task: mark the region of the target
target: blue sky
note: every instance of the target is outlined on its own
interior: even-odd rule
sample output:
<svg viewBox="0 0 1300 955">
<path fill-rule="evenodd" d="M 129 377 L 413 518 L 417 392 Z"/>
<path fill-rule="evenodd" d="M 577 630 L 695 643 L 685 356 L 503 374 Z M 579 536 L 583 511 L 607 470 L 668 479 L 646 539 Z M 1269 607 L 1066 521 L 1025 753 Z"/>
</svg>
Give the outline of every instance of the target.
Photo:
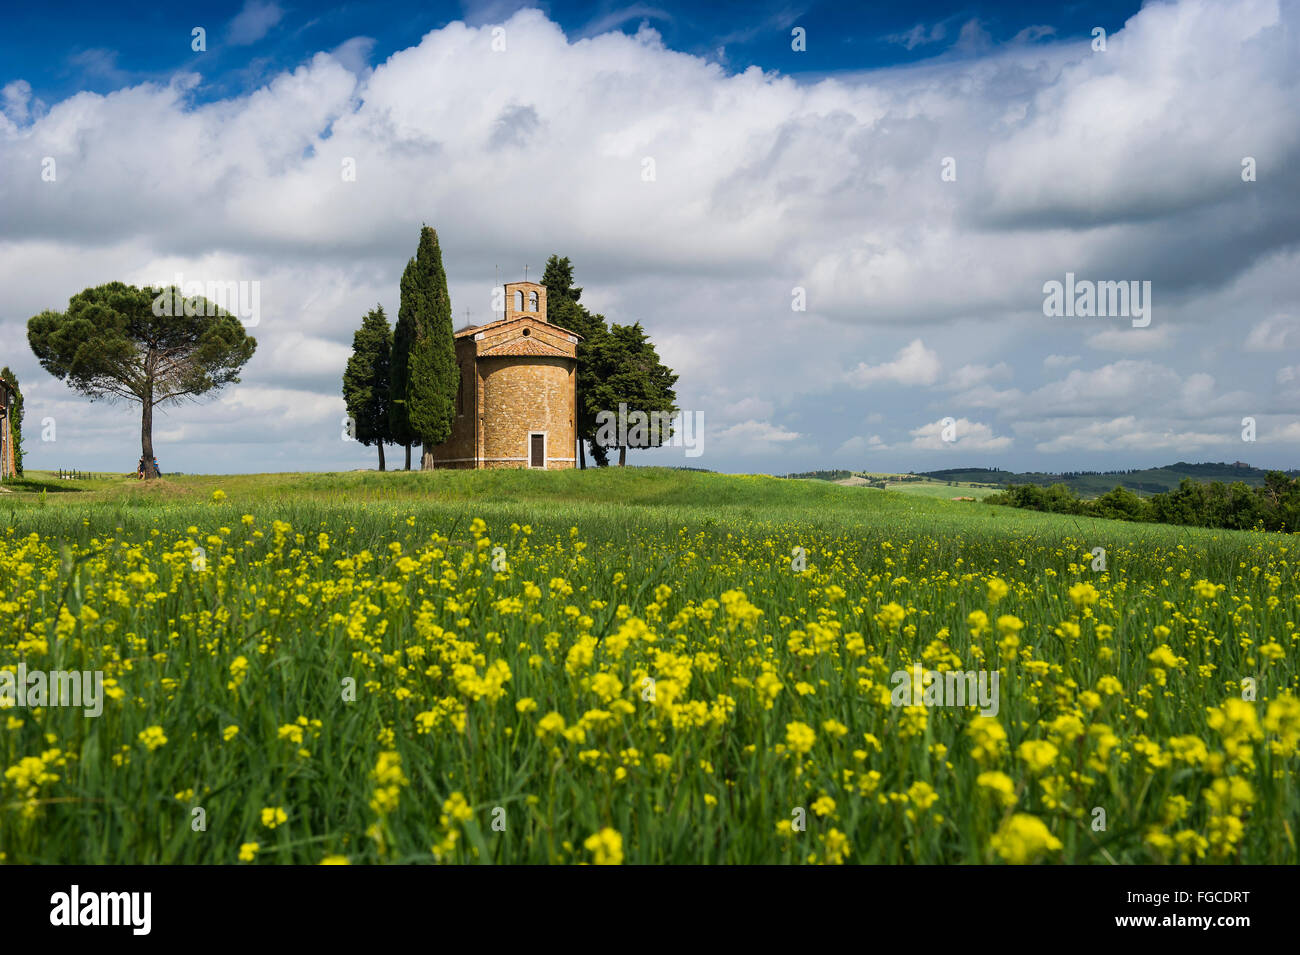
<svg viewBox="0 0 1300 955">
<path fill-rule="evenodd" d="M 39 368 L 24 341 L 27 318 L 105 280 L 255 282 L 261 295 L 257 353 L 238 384 L 210 401 L 161 413 L 154 434 L 162 469 L 195 472 L 369 467 L 374 453 L 341 439 L 340 379 L 355 326 L 376 301 L 396 315 L 398 277 L 425 221 L 440 230 L 457 322 L 489 318 L 493 283 L 537 270 L 552 252 L 572 257 L 588 303 L 616 322 L 641 321 L 677 372 L 680 406 L 703 417 L 704 454 L 687 459 L 680 448 L 632 454 L 632 461 L 775 473 L 839 466 L 883 471 L 983 465 L 1051 471 L 1140 467 L 1182 460 L 1245 460 L 1261 466 L 1300 466 L 1300 220 L 1298 4 L 1273 0 L 1186 0 L 1153 4 L 930 3 L 849 7 L 835 3 L 446 5 L 385 2 L 322 7 L 282 3 L 73 5 L 6 10 L 0 52 L 0 361 L 18 371 L 27 399 L 29 466 L 125 471 L 139 454 L 136 411 L 82 400 Z M 1084 281 L 1151 283 L 1151 321 L 1045 314 L 1045 289 L 1070 275 Z M 206 50 L 192 50 L 193 28 L 205 29 Z M 792 50 L 793 28 L 805 30 L 806 50 Z"/>
<path fill-rule="evenodd" d="M 455 20 L 474 25 L 502 22 L 518 8 L 540 8 L 573 39 L 616 30 L 631 34 L 644 22 L 658 30 L 668 48 L 708 58 L 736 72 L 753 65 L 790 74 L 824 74 L 914 63 L 941 55 L 972 56 L 1024 36 L 1063 39 L 1089 36 L 1093 27 L 1117 30 L 1141 5 L 1131 0 L 1065 4 L 1054 8 L 1036 2 L 963 3 L 922 0 L 905 4 L 734 0 L 730 2 L 544 3 L 494 2 L 455 4 L 381 0 L 335 5 L 278 2 L 162 4 L 138 1 L 121 3 L 69 3 L 56 6 L 26 5 L 6 11 L 0 52 L 8 77 L 28 80 L 36 96 L 51 103 L 84 89 L 104 94 L 129 83 L 164 79 L 177 70 L 193 69 L 192 30 L 201 26 L 207 33 L 203 86 L 195 93 L 197 101 L 242 93 L 323 50 L 332 50 L 359 36 L 371 41 L 363 55 L 371 66 Z M 789 32 L 798 25 L 812 35 L 810 57 L 792 51 Z"/>
</svg>

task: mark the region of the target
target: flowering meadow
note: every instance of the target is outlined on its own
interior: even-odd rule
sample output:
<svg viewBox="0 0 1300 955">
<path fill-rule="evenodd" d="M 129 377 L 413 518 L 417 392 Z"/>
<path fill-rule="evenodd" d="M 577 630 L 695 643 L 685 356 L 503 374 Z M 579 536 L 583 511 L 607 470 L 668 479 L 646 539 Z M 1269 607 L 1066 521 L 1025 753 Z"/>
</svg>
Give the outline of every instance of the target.
<svg viewBox="0 0 1300 955">
<path fill-rule="evenodd" d="M 1297 863 L 1300 714 L 1296 668 L 1300 595 L 1295 536 L 1121 524 L 797 481 L 639 469 L 578 472 L 416 473 L 174 478 L 149 487 L 113 482 L 99 490 L 0 497 L 0 669 L 101 671 L 105 680 L 102 715 L 57 705 L 0 708 L 0 860 L 10 863 L 1197 863 Z M 997 713 L 981 716 L 979 705 L 896 705 L 892 675 L 919 663 L 924 670 L 997 673 Z"/>
</svg>

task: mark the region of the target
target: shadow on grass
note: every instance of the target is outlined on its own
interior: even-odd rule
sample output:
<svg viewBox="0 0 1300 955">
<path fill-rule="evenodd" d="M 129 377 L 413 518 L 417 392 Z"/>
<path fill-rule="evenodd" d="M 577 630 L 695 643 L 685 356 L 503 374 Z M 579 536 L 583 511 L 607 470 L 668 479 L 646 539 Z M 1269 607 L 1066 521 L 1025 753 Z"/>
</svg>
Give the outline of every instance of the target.
<svg viewBox="0 0 1300 955">
<path fill-rule="evenodd" d="M 46 480 L 28 477 L 18 477 L 4 480 L 2 485 L 8 489 L 35 492 L 45 491 L 54 492 L 83 492 L 91 489 L 75 481 L 61 480 Z"/>
</svg>

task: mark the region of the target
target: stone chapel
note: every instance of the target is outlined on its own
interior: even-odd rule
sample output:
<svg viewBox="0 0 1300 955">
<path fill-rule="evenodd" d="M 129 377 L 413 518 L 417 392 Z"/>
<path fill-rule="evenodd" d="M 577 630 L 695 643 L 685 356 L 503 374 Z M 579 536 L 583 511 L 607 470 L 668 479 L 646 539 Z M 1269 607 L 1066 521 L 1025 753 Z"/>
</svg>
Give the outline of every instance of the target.
<svg viewBox="0 0 1300 955">
<path fill-rule="evenodd" d="M 456 398 L 452 433 L 448 440 L 432 449 L 434 465 L 441 468 L 517 468 L 562 469 L 575 467 L 576 385 L 576 348 L 580 336 L 547 321 L 546 286 L 526 281 L 505 284 L 505 317 L 480 326 L 468 326 L 455 332 L 455 345 L 461 380 Z"/>
</svg>

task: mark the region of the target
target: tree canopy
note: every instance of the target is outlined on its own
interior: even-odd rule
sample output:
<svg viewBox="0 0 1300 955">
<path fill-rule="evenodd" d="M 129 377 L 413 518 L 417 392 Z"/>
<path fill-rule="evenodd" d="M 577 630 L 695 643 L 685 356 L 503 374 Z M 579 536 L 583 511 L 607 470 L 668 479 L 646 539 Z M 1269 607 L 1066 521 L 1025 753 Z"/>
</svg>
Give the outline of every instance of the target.
<svg viewBox="0 0 1300 955">
<path fill-rule="evenodd" d="M 591 312 L 579 302 L 584 289 L 573 285 L 574 275 L 571 259 L 552 254 L 548 259 L 541 282 L 547 289 L 547 320 L 581 336 L 576 351 L 577 363 L 575 377 L 576 394 L 575 427 L 581 465 L 585 467 L 585 442 L 592 442 L 593 455 L 601 465 L 605 463 L 605 449 L 594 444 L 597 425 L 594 412 L 588 410 L 590 393 L 597 383 L 599 373 L 593 356 L 602 338 L 609 333 L 605 316 Z"/>
<path fill-rule="evenodd" d="M 600 412 L 652 415 L 656 413 L 669 418 L 677 412 L 674 384 L 679 377 L 661 362 L 654 345 L 637 321 L 631 325 L 613 325 L 607 334 L 600 336 L 591 352 L 595 383 L 589 387 L 586 398 L 586 412 L 594 422 Z M 659 446 L 672 433 L 666 428 L 656 433 L 650 433 L 648 446 Z M 613 446 L 619 448 L 619 463 L 623 466 L 630 443 L 621 436 Z M 594 444 L 608 448 L 611 444 L 600 438 L 606 429 L 600 428 Z M 631 428 L 630 424 L 616 430 L 623 437 Z"/>
<path fill-rule="evenodd" d="M 92 401 L 102 399 L 140 402 L 142 410 L 141 439 L 144 477 L 157 477 L 152 440 L 153 410 L 156 406 L 201 398 L 239 380 L 238 374 L 257 347 L 238 319 L 201 296 L 186 299 L 179 288 L 138 288 L 118 281 L 85 290 L 72 297 L 65 313 L 48 310 L 28 320 L 28 341 L 43 368 Z"/>
<path fill-rule="evenodd" d="M 352 437 L 365 446 L 378 446 L 379 470 L 385 470 L 384 444 L 391 441 L 391 423 L 389 411 L 390 369 L 393 333 L 381 304 L 377 305 L 366 314 L 354 335 L 352 354 L 349 358 L 343 377 L 343 393 L 348 414 L 353 427 Z"/>
<path fill-rule="evenodd" d="M 1229 484 L 1220 481 L 1200 482 L 1185 476 L 1176 489 L 1143 497 L 1120 485 L 1092 500 L 1081 498 L 1065 484 L 1058 483 L 1046 488 L 1033 484 L 1011 485 L 1003 492 L 986 498 L 984 502 L 1058 513 L 1143 522 L 1244 530 L 1260 527 L 1267 531 L 1300 532 L 1300 479 L 1292 479 L 1282 472 L 1268 472 L 1264 486 L 1253 488 L 1240 481 Z"/>
</svg>

